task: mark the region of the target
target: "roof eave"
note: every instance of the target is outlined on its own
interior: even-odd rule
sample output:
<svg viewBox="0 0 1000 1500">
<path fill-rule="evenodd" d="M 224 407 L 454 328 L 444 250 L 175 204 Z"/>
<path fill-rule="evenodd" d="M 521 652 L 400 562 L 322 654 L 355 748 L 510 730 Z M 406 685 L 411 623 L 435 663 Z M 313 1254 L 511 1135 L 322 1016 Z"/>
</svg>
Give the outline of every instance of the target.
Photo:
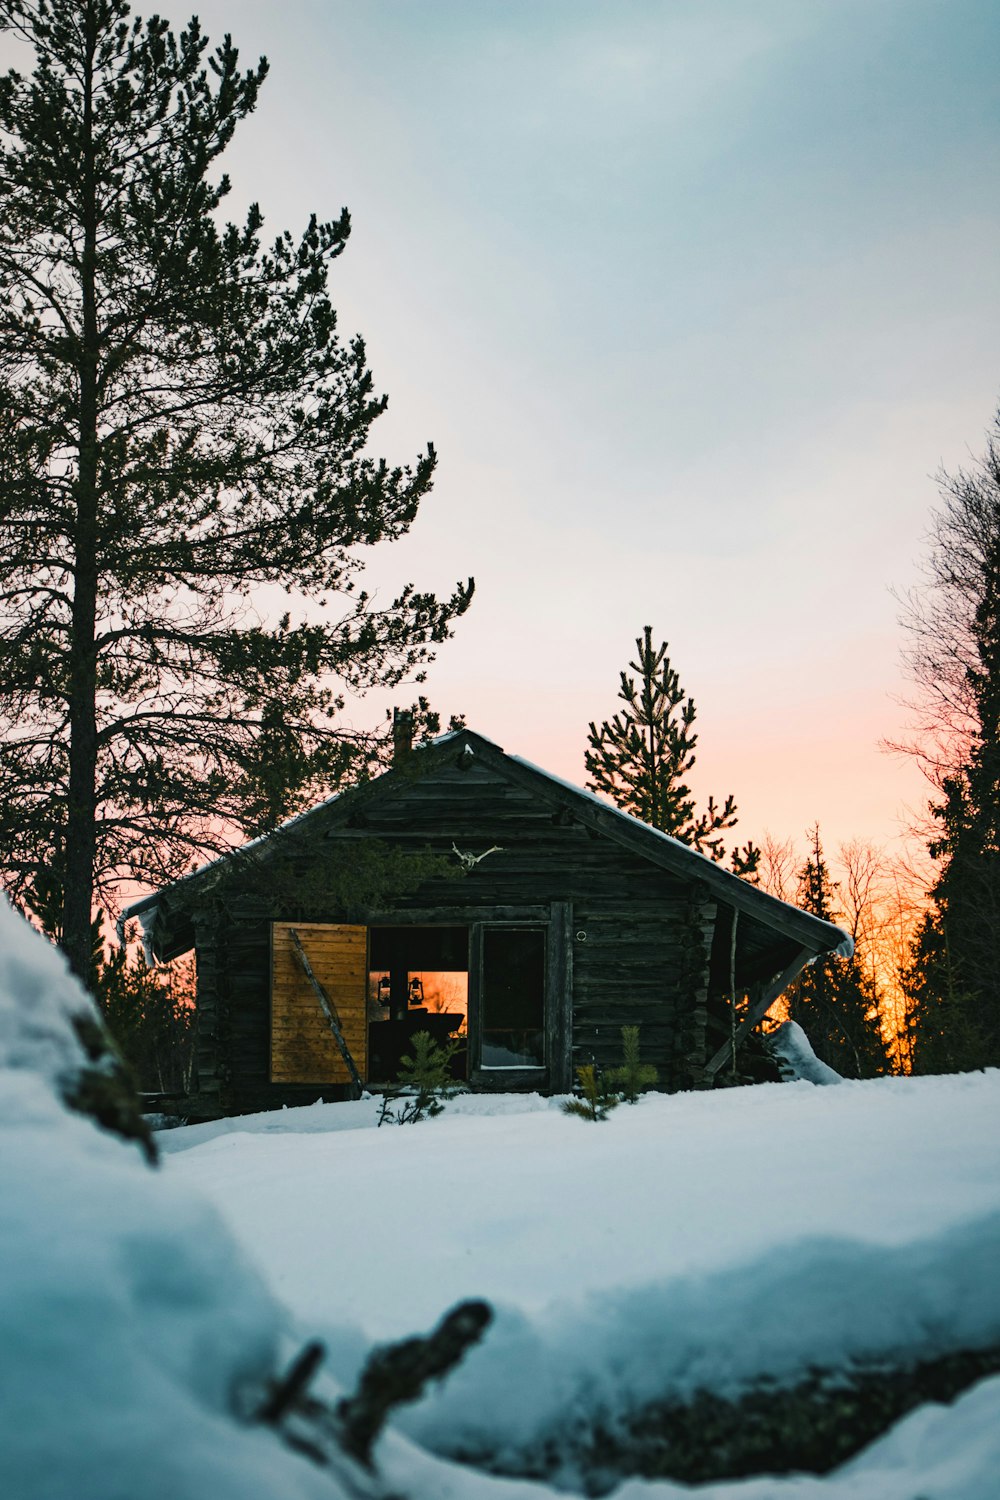
<svg viewBox="0 0 1000 1500">
<path fill-rule="evenodd" d="M 854 943 L 844 930 L 771 895 L 721 867 L 701 853 L 524 759 L 507 754 L 499 745 L 467 728 L 451 731 L 413 752 L 414 757 L 453 753 L 457 747 L 471 751 L 499 773 L 544 797 L 552 806 L 569 808 L 580 822 L 681 878 L 697 880 L 717 899 L 816 955 L 831 952 L 851 953 Z M 124 909 L 120 923 L 149 912 L 181 885 L 195 891 L 201 883 L 218 878 L 243 858 L 259 853 L 266 859 L 281 837 L 323 813 L 333 827 L 347 818 L 354 809 L 407 776 L 406 769 L 391 768 L 373 780 L 345 790 L 283 824 L 268 835 L 254 839 Z"/>
</svg>

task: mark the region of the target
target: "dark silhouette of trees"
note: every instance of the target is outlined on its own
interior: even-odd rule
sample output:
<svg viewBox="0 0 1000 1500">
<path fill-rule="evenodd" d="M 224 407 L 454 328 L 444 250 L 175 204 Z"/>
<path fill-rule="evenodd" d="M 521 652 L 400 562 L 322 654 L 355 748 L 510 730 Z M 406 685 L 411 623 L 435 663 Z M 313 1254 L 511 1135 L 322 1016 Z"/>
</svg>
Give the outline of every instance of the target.
<svg viewBox="0 0 1000 1500">
<path fill-rule="evenodd" d="M 925 712 L 917 750 L 938 792 L 930 806 L 934 827 L 928 848 L 938 867 L 930 893 L 931 907 L 919 929 L 906 979 L 911 1005 L 912 1063 L 915 1071 L 928 1072 L 1000 1064 L 1000 415 L 983 456 L 971 470 L 941 477 L 942 504 L 934 517 L 927 582 L 909 601 L 904 623 L 911 642 L 909 661 Z"/>
<path fill-rule="evenodd" d="M 230 38 L 211 51 L 195 19 L 176 36 L 163 19 L 133 20 L 123 0 L 0 0 L 0 25 L 34 49 L 35 73 L 0 78 L 0 850 L 11 895 L 25 903 L 39 881 L 62 891 L 59 937 L 78 975 L 87 976 L 94 900 L 123 881 L 157 881 L 178 874 L 196 855 L 223 847 L 234 829 L 256 833 L 359 770 L 372 746 L 342 724 L 343 693 L 399 683 L 424 665 L 471 600 L 471 580 L 443 600 L 410 586 L 379 607 L 359 583 L 362 548 L 405 534 L 433 480 L 433 446 L 404 467 L 368 454 L 370 428 L 387 403 L 375 390 L 361 338 L 341 339 L 326 281 L 350 234 L 348 213 L 264 243 L 256 204 L 242 224 L 224 223 L 219 212 L 230 186 L 215 166 L 239 123 L 254 109 L 267 64 L 242 72 Z"/>
<path fill-rule="evenodd" d="M 890 1057 L 881 1029 L 879 995 L 875 979 L 861 964 L 857 951 L 850 958 L 829 954 L 815 960 L 800 975 L 789 992 L 789 1018 L 801 1025 L 818 1057 L 844 1077 L 870 1077 L 890 1071 Z M 822 849 L 818 825 L 812 830 L 810 855 L 800 870 L 796 904 L 826 921 L 837 924 L 842 918 L 837 908 L 838 886 L 832 879 Z"/>
</svg>

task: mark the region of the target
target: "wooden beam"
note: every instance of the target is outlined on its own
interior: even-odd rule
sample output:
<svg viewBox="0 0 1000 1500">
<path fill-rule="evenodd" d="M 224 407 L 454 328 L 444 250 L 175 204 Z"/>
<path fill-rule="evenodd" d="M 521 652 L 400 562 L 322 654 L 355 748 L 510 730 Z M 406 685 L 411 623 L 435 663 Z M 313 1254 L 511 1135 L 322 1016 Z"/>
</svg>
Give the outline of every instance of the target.
<svg viewBox="0 0 1000 1500">
<path fill-rule="evenodd" d="M 549 1085 L 554 1093 L 567 1093 L 572 1085 L 572 905 L 568 902 L 552 902 L 547 936 L 546 955 L 547 970 L 546 983 L 546 1047 L 549 1069 Z"/>
<path fill-rule="evenodd" d="M 801 948 L 793 960 L 771 984 L 765 987 L 758 999 L 751 1007 L 732 1039 L 726 1041 L 707 1064 L 705 1072 L 708 1077 L 714 1076 L 740 1045 L 749 1033 L 763 1018 L 774 1002 L 814 956 L 814 950 L 810 948 Z"/>
<path fill-rule="evenodd" d="M 550 906 L 541 904 L 497 905 L 477 905 L 471 903 L 465 906 L 448 906 L 442 905 L 424 908 L 375 909 L 367 918 L 367 926 L 426 926 L 443 925 L 470 927 L 479 922 L 544 925 L 550 920 Z"/>
<path fill-rule="evenodd" d="M 346 1042 L 335 1007 L 323 986 L 316 976 L 295 929 L 290 927 L 289 935 L 301 966 L 315 993 L 326 1018 L 357 1093 L 356 1097 L 360 1099 L 364 1091 L 364 1085 L 356 1067 Z"/>
</svg>

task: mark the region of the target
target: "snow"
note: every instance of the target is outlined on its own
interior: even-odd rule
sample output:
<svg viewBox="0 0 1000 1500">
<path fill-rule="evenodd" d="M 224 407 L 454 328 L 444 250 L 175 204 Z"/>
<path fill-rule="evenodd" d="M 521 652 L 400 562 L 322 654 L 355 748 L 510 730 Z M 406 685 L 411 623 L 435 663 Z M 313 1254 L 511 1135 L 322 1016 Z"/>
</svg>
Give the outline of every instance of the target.
<svg viewBox="0 0 1000 1500">
<path fill-rule="evenodd" d="M 369 1095 L 361 1100 L 347 1104 L 325 1104 L 319 1099 L 311 1105 L 233 1117 L 177 1128 L 172 1127 L 156 1137 L 160 1151 L 168 1154 L 187 1150 L 226 1135 L 303 1135 L 368 1129 L 377 1126 L 382 1098 Z M 531 1093 L 514 1095 L 496 1094 L 459 1094 L 448 1101 L 447 1110 L 450 1117 L 510 1115 L 536 1111 L 560 1111 L 561 1100 Z"/>
<path fill-rule="evenodd" d="M 806 1081 L 816 1085 L 838 1084 L 843 1081 L 842 1076 L 817 1057 L 802 1027 L 795 1022 L 787 1021 L 775 1029 L 768 1038 L 768 1048 L 776 1057 L 783 1076 Z"/>
<path fill-rule="evenodd" d="M 85 1063 L 85 1054 L 73 1028 L 73 1016 L 93 1013 L 86 998 L 70 979 L 63 958 L 12 911 L 0 896 L 0 1073 L 8 1083 L 28 1087 L 31 1078 L 48 1086 L 46 1091 L 38 1090 L 40 1101 L 72 1086 Z M 12 1111 L 12 1095 L 0 1095 L 0 1125 L 14 1125 L 17 1117 Z"/>
<path fill-rule="evenodd" d="M 558 1101 L 529 1096 L 461 1096 L 421 1125 L 376 1127 L 378 1100 L 315 1106 L 159 1133 L 165 1164 L 152 1171 L 137 1150 L 66 1110 L 61 1098 L 85 1063 L 72 1018 L 93 1013 L 56 952 L 0 905 L 0 1496 L 12 1500 L 328 1500 L 348 1493 L 344 1476 L 315 1467 L 249 1418 L 267 1381 L 306 1337 L 324 1337 L 330 1353 L 316 1392 L 334 1400 L 376 1342 L 429 1328 L 460 1296 L 488 1296 L 497 1312 L 487 1336 L 443 1385 L 403 1413 L 379 1444 L 380 1493 L 412 1500 L 543 1500 L 556 1492 L 545 1483 L 493 1478 L 448 1460 L 457 1440 L 481 1440 L 500 1455 L 648 1398 L 707 1386 L 724 1394 L 765 1373 L 780 1379 L 850 1358 L 918 1357 L 1000 1341 L 1000 1073 L 814 1086 L 807 1081 L 679 1096 L 650 1095 L 598 1125 L 562 1115 Z M 983 1380 L 949 1407 L 923 1406 L 835 1474 L 730 1481 L 696 1488 L 628 1480 L 614 1500 L 995 1500 L 1000 1462 L 1000 1378 Z"/>
<path fill-rule="evenodd" d="M 142 951 L 147 967 L 152 969 L 155 965 L 156 961 L 154 950 L 155 929 L 158 916 L 158 906 L 154 905 L 149 907 L 138 910 L 136 914 L 140 925 Z M 120 943 L 124 942 L 123 918 L 118 930 L 118 939 Z"/>
<path fill-rule="evenodd" d="M 323 1105 L 166 1132 L 157 1141 L 172 1154 L 167 1167 L 210 1195 L 300 1317 L 358 1321 L 370 1339 L 400 1336 L 436 1318 L 451 1297 L 482 1295 L 522 1311 L 545 1310 L 571 1289 L 578 1299 L 695 1274 L 726 1273 L 732 1266 L 779 1256 L 805 1239 L 858 1237 L 864 1244 L 903 1246 L 1000 1207 L 995 1123 L 1000 1109 L 1000 1073 L 944 1079 L 845 1081 L 836 1089 L 817 1089 L 805 1082 L 684 1095 L 648 1095 L 596 1126 L 561 1114 L 558 1100 L 468 1094 L 451 1102 L 440 1117 L 417 1126 L 374 1129 L 376 1101 Z M 401 1225 L 405 1228 L 405 1275 L 399 1270 Z"/>
<path fill-rule="evenodd" d="M 413 1439 L 445 1453 L 461 1439 L 509 1453 L 596 1413 L 613 1416 L 631 1403 L 704 1385 L 730 1393 L 755 1376 L 795 1377 L 813 1366 L 908 1352 L 919 1357 L 1000 1341 L 1000 1157 L 997 1140 L 1000 1073 L 947 1078 L 844 1081 L 834 1090 L 804 1082 L 690 1095 L 650 1095 L 597 1126 L 562 1115 L 557 1101 L 467 1096 L 421 1126 L 375 1130 L 373 1101 L 321 1106 L 165 1133 L 170 1171 L 209 1194 L 302 1324 L 328 1338 L 333 1373 L 349 1383 L 371 1343 L 425 1328 L 461 1296 L 487 1296 L 498 1308 L 492 1331 L 445 1384 L 398 1422 Z"/>
<path fill-rule="evenodd" d="M 179 1181 L 147 1167 L 139 1151 L 64 1108 L 60 1094 L 86 1063 L 71 1018 L 95 1014 L 59 955 L 0 899 L 0 1342 L 0 1492 L 6 1500 L 259 1500 L 329 1500 L 343 1493 L 329 1476 L 285 1449 L 271 1433 L 238 1421 L 240 1406 L 273 1370 L 288 1318 L 211 1206 Z"/>
</svg>

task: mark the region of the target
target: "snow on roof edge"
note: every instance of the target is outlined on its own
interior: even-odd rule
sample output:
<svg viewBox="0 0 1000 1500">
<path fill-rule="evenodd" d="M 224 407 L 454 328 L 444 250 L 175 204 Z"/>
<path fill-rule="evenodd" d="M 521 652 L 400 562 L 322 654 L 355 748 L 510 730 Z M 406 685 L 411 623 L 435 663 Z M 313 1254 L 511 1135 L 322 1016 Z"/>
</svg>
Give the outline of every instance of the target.
<svg viewBox="0 0 1000 1500">
<path fill-rule="evenodd" d="M 506 752 L 497 742 L 467 726 L 448 731 L 426 742 L 422 748 L 436 748 L 469 734 L 505 758 L 620 819 L 628 825 L 637 825 L 682 854 L 684 859 L 702 861 L 716 879 L 720 874 L 747 885 L 734 872 L 726 870 L 701 852 L 570 781 L 537 765 L 524 757 Z M 351 787 L 337 792 L 280 824 L 274 829 L 230 850 L 171 883 L 173 887 L 202 875 L 224 862 L 238 858 L 340 799 Z M 834 956 L 850 958 L 854 951 L 854 939 L 842 928 L 758 888 L 750 887 L 775 904 L 828 930 L 830 934 L 837 934 L 839 941 L 827 951 Z M 124 940 L 124 926 L 127 921 L 137 917 L 142 921 L 144 949 L 150 952 L 155 911 L 162 892 L 154 892 L 122 910 L 115 931 L 120 943 Z"/>
<path fill-rule="evenodd" d="M 741 877 L 719 865 L 708 856 L 630 813 L 601 798 L 596 794 L 542 768 L 520 756 L 510 755 L 509 759 L 586 800 L 630 825 L 637 825 L 676 850 L 681 851 L 686 858 L 703 862 L 717 876 L 721 874 L 749 886 Z M 838 934 L 840 941 L 830 952 L 837 956 L 850 958 L 854 951 L 853 937 L 839 926 L 757 887 L 749 887 L 757 890 L 771 902 L 800 916 L 805 916 L 832 934 Z"/>
<path fill-rule="evenodd" d="M 273 829 L 229 850 L 171 882 L 164 889 L 177 886 L 205 874 L 216 866 L 246 854 L 275 835 L 290 829 L 298 823 L 337 801 L 346 791 L 353 790 L 354 786 L 342 789 L 281 823 Z M 143 948 L 148 954 L 150 950 L 152 927 L 157 905 L 163 893 L 161 889 L 139 899 L 123 909 L 116 923 L 115 930 L 119 944 L 124 943 L 124 929 L 127 921 L 137 918 L 143 923 Z M 458 737 L 464 729 L 448 731 L 427 742 L 427 746 L 438 746 Z M 491 741 L 486 741 L 502 752 L 502 748 Z"/>
</svg>

